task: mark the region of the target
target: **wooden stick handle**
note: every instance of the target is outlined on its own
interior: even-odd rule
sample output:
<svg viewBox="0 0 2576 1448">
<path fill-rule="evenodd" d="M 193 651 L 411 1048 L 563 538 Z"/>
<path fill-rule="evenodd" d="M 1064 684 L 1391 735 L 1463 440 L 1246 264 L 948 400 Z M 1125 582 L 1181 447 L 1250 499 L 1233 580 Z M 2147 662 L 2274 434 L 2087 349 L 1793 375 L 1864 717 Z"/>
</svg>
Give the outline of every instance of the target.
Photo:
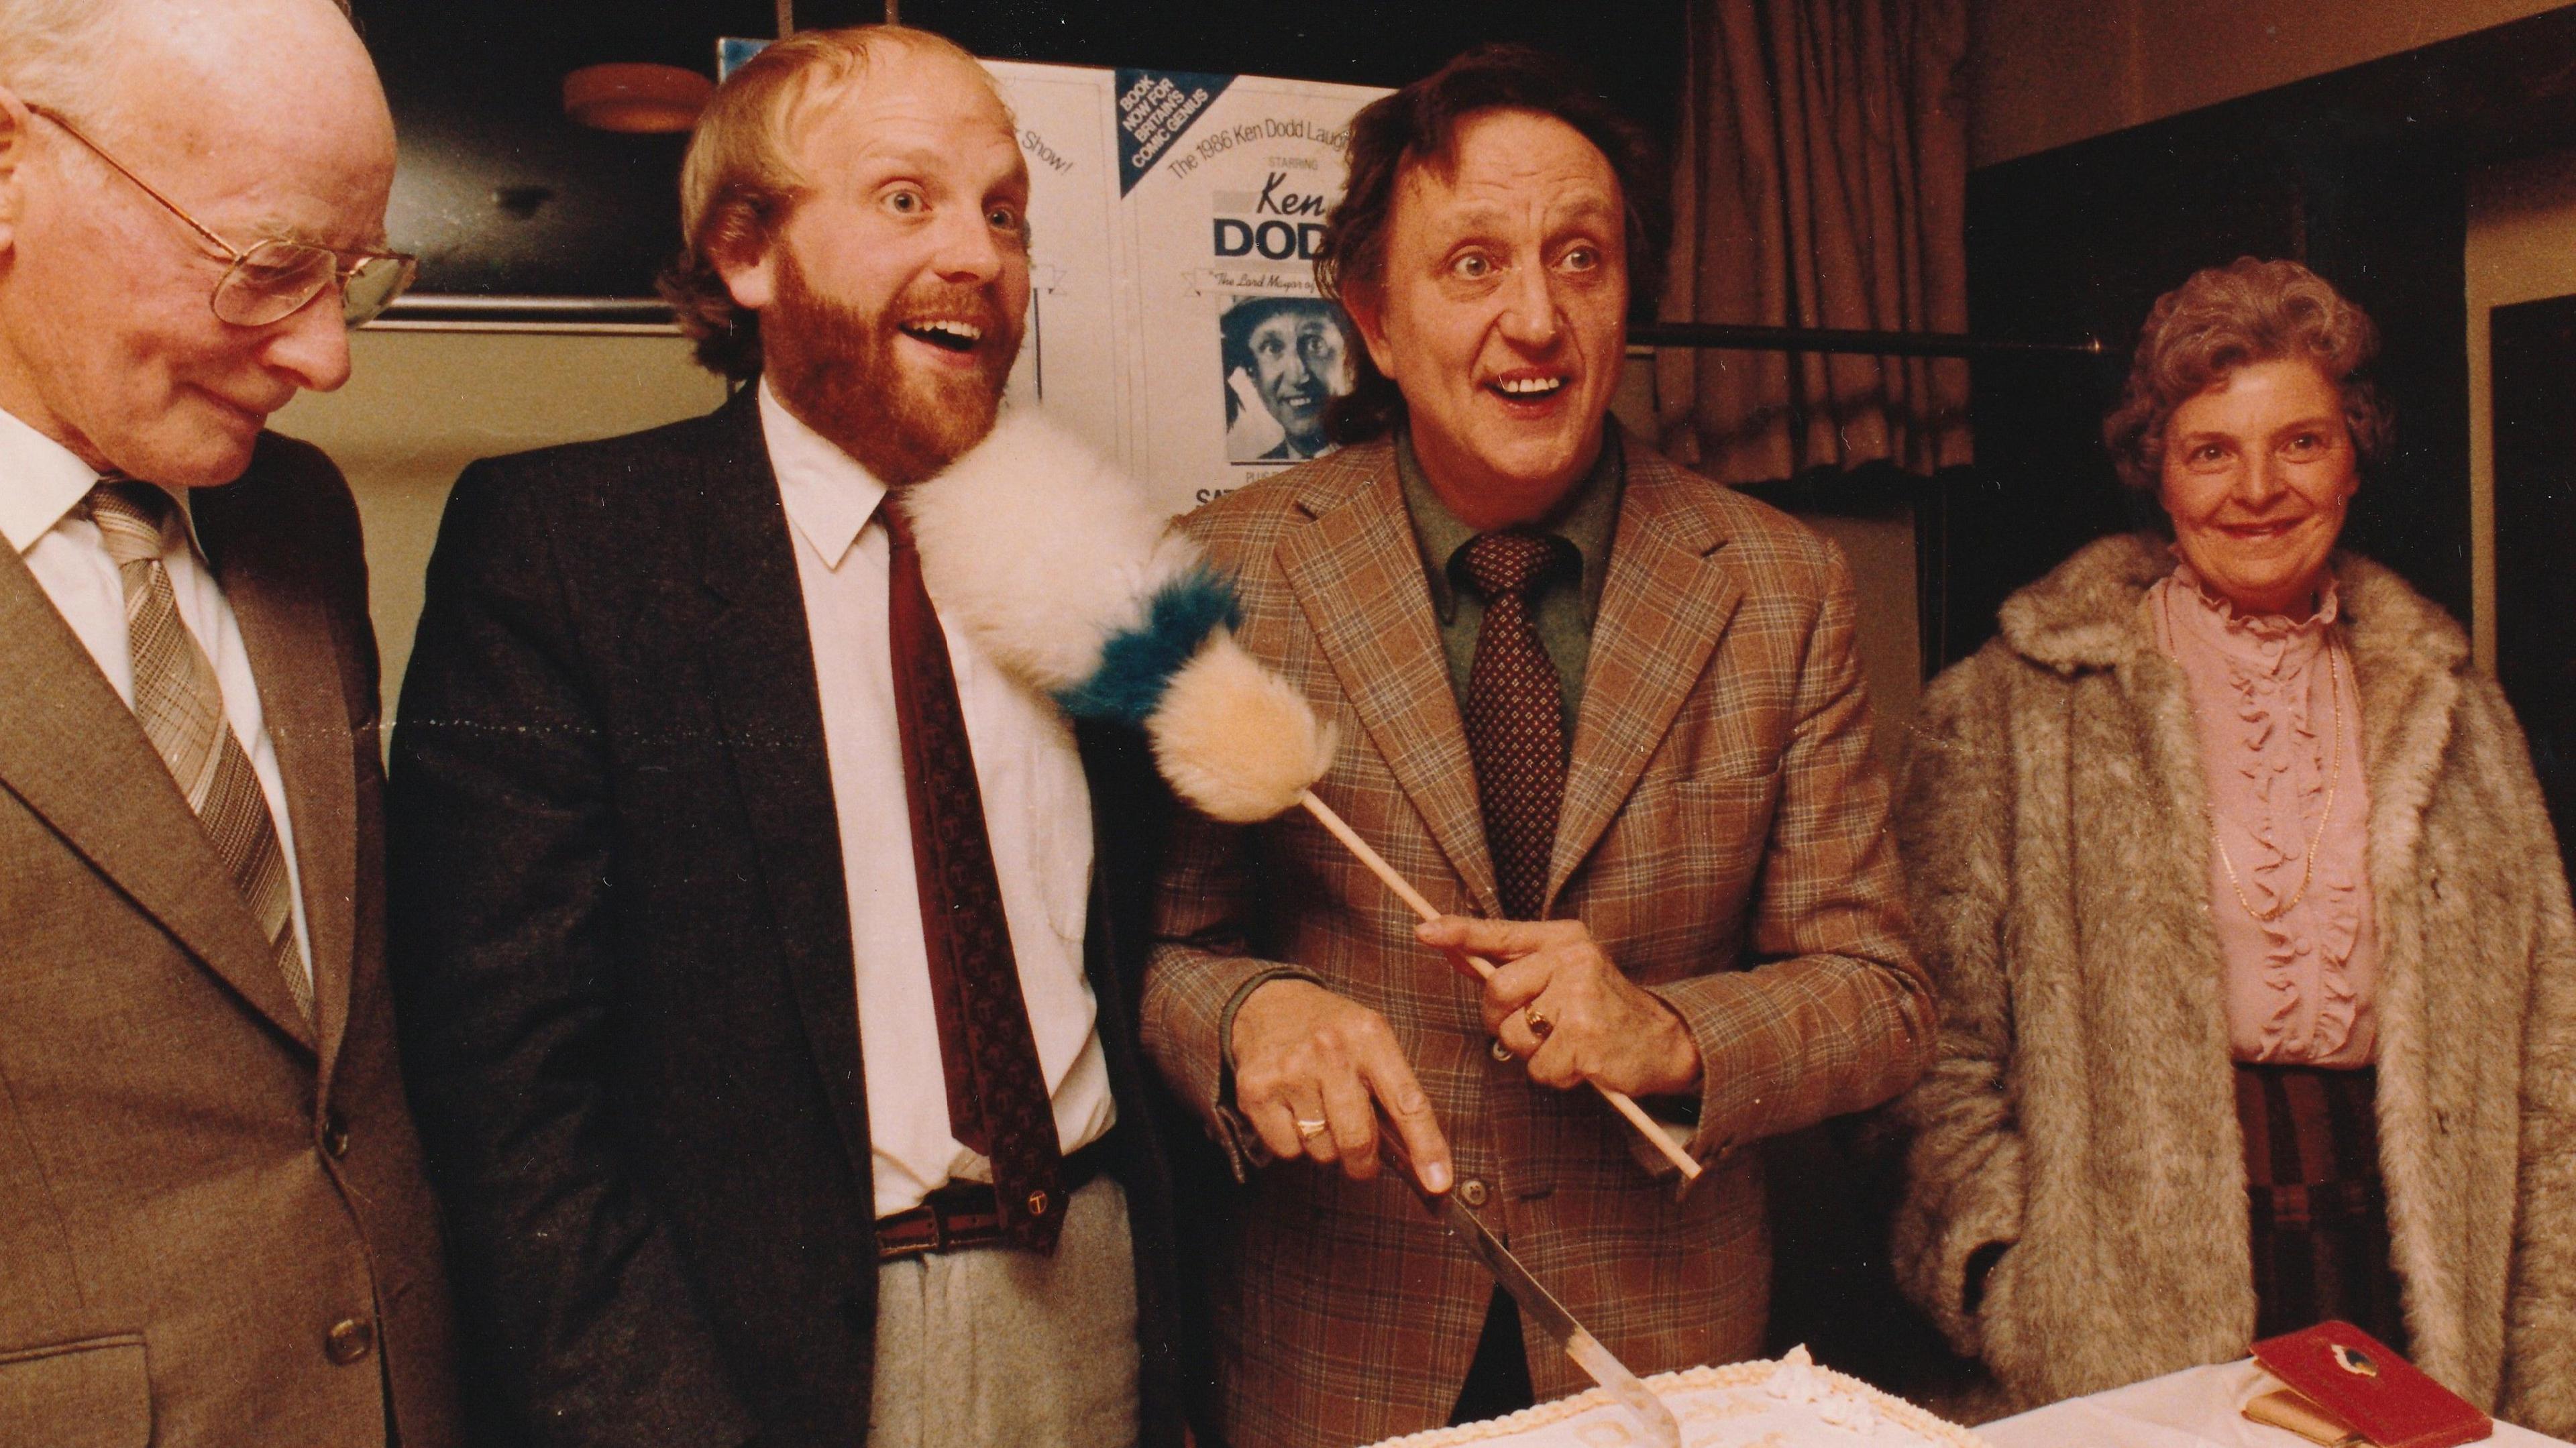
<svg viewBox="0 0 2576 1448">
<path fill-rule="evenodd" d="M 1302 791 L 1298 802 L 1381 881 L 1425 922 L 1437 919 L 1441 913 L 1346 822 L 1310 790 Z M 1625 1093 L 1593 1082 L 1594 1089 L 1688 1180 L 1697 1180 L 1703 1168 Z M 1481 957 L 1467 954 L 1466 961 L 1482 977 L 1491 978 L 1497 967 Z"/>
<path fill-rule="evenodd" d="M 1441 913 L 1333 810 L 1309 789 L 1301 792 L 1298 800 L 1325 828 L 1354 853 L 1357 858 L 1425 922 L 1437 919 Z M 1490 976 L 1495 968 L 1490 963 L 1471 957 L 1482 975 Z"/>
</svg>

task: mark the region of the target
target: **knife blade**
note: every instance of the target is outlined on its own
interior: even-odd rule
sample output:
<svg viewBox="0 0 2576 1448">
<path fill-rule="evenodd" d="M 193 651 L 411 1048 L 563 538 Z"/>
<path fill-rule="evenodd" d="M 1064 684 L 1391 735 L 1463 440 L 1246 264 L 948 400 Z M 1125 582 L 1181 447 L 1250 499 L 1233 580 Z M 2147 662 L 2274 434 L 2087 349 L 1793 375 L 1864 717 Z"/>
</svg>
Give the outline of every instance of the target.
<svg viewBox="0 0 2576 1448">
<path fill-rule="evenodd" d="M 1519 1307 L 1525 1324 L 1542 1333 L 1635 1418 L 1653 1448 L 1681 1448 L 1677 1419 L 1645 1384 L 1581 1324 L 1454 1192 L 1434 1193 L 1423 1187 L 1397 1129 L 1381 1108 L 1376 1114 L 1381 1148 L 1445 1229 L 1462 1240 Z"/>
</svg>

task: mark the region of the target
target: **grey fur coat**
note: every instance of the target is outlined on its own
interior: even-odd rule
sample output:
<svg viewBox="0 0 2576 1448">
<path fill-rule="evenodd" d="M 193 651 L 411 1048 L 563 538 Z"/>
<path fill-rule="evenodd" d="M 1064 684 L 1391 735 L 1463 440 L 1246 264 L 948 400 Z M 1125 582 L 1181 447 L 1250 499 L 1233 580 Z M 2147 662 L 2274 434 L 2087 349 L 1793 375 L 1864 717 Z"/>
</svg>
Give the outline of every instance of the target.
<svg viewBox="0 0 2576 1448">
<path fill-rule="evenodd" d="M 2255 1318 L 2249 1224 L 2209 893 L 2202 777 L 2182 671 L 2155 648 L 2142 611 L 2146 589 L 2174 566 L 2161 540 L 2124 535 L 2094 543 L 2004 605 L 2001 636 L 1929 686 L 1911 738 L 1897 818 L 1922 953 L 1942 995 L 1941 1058 L 1900 1109 L 1914 1134 L 1893 1249 L 1899 1280 L 1961 1350 L 1982 1359 L 2017 1409 L 2245 1354 Z M 2516 1422 L 2562 1437 L 2576 1431 L 2576 942 L 2563 872 L 2520 730 L 2495 683 L 2473 670 L 2458 625 L 2389 571 L 2348 553 L 2333 561 L 2361 705 L 2370 797 L 2366 852 L 2381 945 L 2379 1114 L 2391 1229 L 2414 1360 L 2454 1390 Z M 1983 1243 L 2008 1243 L 1973 1316 L 1961 1310 L 1965 1260 Z"/>
</svg>

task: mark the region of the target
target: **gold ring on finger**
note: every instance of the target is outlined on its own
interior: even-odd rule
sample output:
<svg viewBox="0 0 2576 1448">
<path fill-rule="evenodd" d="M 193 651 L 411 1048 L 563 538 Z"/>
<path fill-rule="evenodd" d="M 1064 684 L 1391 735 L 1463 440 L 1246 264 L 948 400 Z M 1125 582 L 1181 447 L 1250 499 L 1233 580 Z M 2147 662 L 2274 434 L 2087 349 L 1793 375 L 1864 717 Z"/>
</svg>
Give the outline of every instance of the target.
<svg viewBox="0 0 2576 1448">
<path fill-rule="evenodd" d="M 1310 1141 L 1324 1134 L 1328 1129 L 1328 1122 L 1323 1119 L 1296 1118 L 1295 1123 L 1300 1139 Z"/>
<path fill-rule="evenodd" d="M 1523 1014 L 1528 1028 L 1533 1036 L 1543 1042 L 1552 1034 L 1553 1022 L 1535 1007 L 1524 1007 Z"/>
</svg>

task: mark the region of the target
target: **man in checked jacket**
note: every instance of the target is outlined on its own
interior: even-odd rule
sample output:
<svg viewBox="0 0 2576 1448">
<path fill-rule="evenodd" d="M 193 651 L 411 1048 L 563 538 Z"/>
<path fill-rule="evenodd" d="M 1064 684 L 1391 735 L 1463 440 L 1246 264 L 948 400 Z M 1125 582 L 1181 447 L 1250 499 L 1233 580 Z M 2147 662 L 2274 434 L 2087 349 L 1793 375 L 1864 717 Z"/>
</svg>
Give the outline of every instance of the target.
<svg viewBox="0 0 2576 1448">
<path fill-rule="evenodd" d="M 1761 1345 L 1770 1274 L 1755 1140 L 1885 1100 L 1917 1078 L 1934 1046 L 1933 1004 L 1911 950 L 1854 642 L 1855 598 L 1834 548 L 1784 516 L 1675 467 L 1604 420 L 1622 363 L 1630 295 L 1653 297 L 1662 266 L 1660 172 L 1640 134 L 1544 56 L 1489 47 L 1371 106 L 1354 121 L 1349 192 L 1333 215 L 1318 278 L 1358 324 L 1368 363 L 1334 418 L 1345 449 L 1246 488 L 1194 514 L 1186 525 L 1242 588 L 1242 644 L 1296 684 L 1338 728 L 1342 749 L 1316 791 L 1448 914 L 1424 927 L 1322 829 L 1297 813 L 1251 829 L 1184 821 L 1162 879 L 1142 1009 L 1146 1047 L 1248 1182 L 1224 1221 L 1213 1270 L 1220 1417 L 1233 1447 L 1349 1444 L 1492 1415 L 1584 1386 L 1573 1364 L 1522 1331 L 1514 1307 L 1378 1159 L 1377 1111 L 1396 1123 L 1428 1188 L 1455 1191 L 1628 1364 L 1643 1374 L 1753 1356 Z M 1677 1200 L 1670 1169 L 1585 1083 L 1626 1090 L 1667 1121 L 1705 1174 Z M 1481 987 L 1450 958 L 1473 952 L 1502 965 Z"/>
</svg>

